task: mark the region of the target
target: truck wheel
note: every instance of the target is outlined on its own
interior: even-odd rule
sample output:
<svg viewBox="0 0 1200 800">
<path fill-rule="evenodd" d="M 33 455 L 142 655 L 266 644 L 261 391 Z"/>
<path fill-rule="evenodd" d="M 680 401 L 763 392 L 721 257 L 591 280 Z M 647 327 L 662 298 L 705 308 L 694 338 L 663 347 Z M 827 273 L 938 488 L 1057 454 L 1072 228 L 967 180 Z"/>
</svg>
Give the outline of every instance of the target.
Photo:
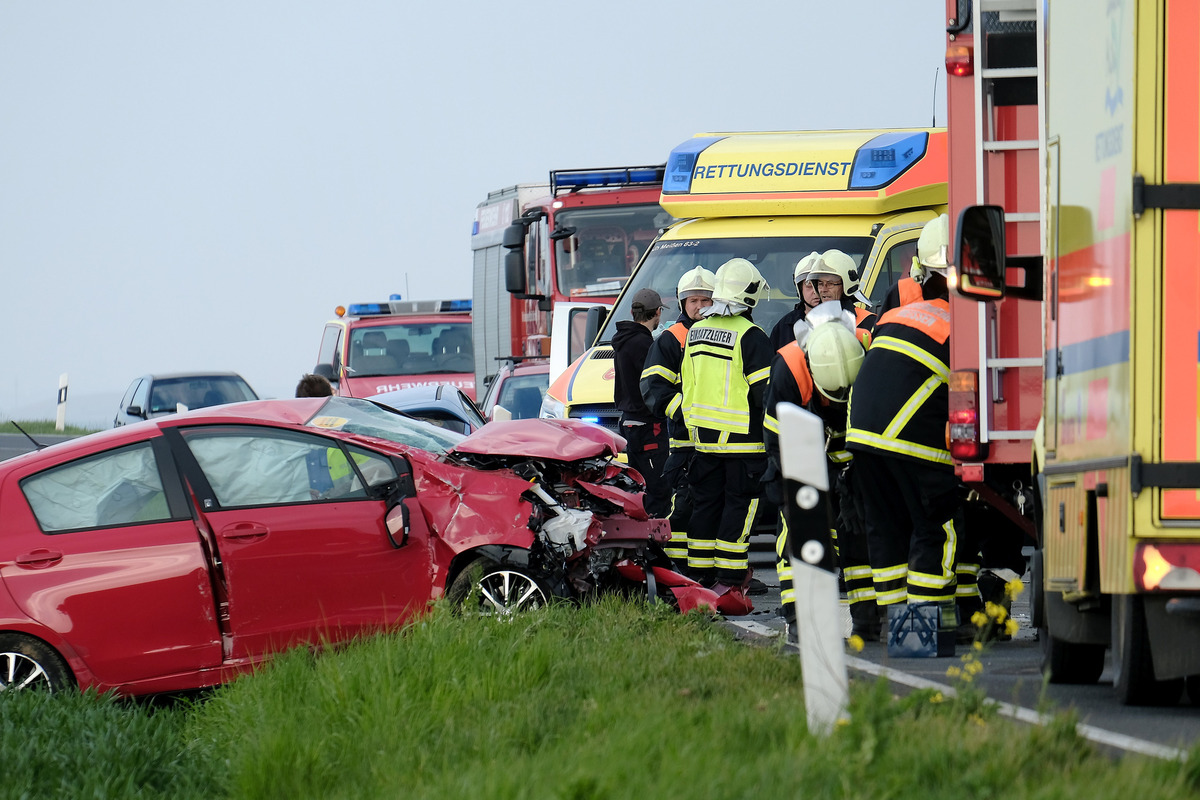
<svg viewBox="0 0 1200 800">
<path fill-rule="evenodd" d="M 73 676 L 64 659 L 52 648 L 41 640 L 21 634 L 7 633 L 0 635 L 0 691 L 36 688 L 54 692 L 74 686 Z"/>
<path fill-rule="evenodd" d="M 1113 597 L 1112 636 L 1114 686 L 1119 701 L 1125 705 L 1171 705 L 1177 703 L 1182 694 L 1185 681 L 1181 678 L 1160 681 L 1155 678 L 1152 655 L 1147 631 L 1143 598 L 1136 595 L 1122 595 Z"/>
<path fill-rule="evenodd" d="M 448 599 L 455 604 L 484 615 L 506 616 L 543 607 L 547 604 L 552 594 L 543 581 L 525 567 L 518 565 L 501 565 L 487 558 L 479 558 L 472 562 L 455 578 L 447 592 Z"/>
<path fill-rule="evenodd" d="M 1099 679 L 1104 669 L 1105 645 L 1064 642 L 1052 636 L 1046 628 L 1042 627 L 1037 630 L 1042 650 L 1042 672 L 1052 684 L 1095 684 Z"/>
</svg>

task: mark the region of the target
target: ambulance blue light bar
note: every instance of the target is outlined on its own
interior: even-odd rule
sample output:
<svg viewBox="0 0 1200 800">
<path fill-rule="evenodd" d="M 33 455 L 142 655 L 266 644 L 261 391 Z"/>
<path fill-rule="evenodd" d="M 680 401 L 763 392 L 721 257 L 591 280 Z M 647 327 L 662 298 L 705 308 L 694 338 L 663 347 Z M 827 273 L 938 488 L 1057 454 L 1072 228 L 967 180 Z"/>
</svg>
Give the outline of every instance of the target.
<svg viewBox="0 0 1200 800">
<path fill-rule="evenodd" d="M 695 166 L 700 153 L 712 144 L 725 137 L 693 137 L 673 149 L 668 159 L 666 170 L 663 180 L 663 193 L 689 193 Z"/>
<path fill-rule="evenodd" d="M 456 300 L 404 301 L 395 300 L 382 303 L 371 303 L 351 304 L 348 309 L 348 314 L 355 317 L 410 314 L 421 314 L 451 312 L 468 312 L 472 310 L 472 301 L 468 299 Z"/>
<path fill-rule="evenodd" d="M 898 132 L 880 135 L 863 145 L 856 153 L 852 168 L 849 189 L 871 190 L 886 187 L 925 155 L 928 145 L 928 132 Z"/>
<path fill-rule="evenodd" d="M 575 191 L 586 188 L 609 188 L 660 185 L 663 180 L 665 165 L 619 168 L 609 168 L 550 171 L 551 196 L 556 196 L 560 190 Z"/>
</svg>

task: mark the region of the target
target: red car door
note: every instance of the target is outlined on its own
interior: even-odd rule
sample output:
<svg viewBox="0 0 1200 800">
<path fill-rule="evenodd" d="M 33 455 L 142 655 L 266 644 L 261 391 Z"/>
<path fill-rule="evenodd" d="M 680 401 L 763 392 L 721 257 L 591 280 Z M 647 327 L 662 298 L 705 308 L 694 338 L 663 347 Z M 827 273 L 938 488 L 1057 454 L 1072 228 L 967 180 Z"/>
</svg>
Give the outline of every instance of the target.
<svg viewBox="0 0 1200 800">
<path fill-rule="evenodd" d="M 391 457 L 353 446 L 341 451 L 336 440 L 301 432 L 254 426 L 215 426 L 183 429 L 182 437 L 200 473 L 193 484 L 221 556 L 228 599 L 233 657 L 253 657 L 299 644 L 343 640 L 398 623 L 429 602 L 432 586 L 428 533 L 420 513 L 410 514 L 412 525 L 406 544 L 394 546 L 385 526 L 386 503 L 370 497 L 359 476 L 373 486 L 397 479 L 411 481 L 411 476 L 398 475 Z"/>
<path fill-rule="evenodd" d="M 0 578 L 20 611 L 61 638 L 99 681 L 109 686 L 220 665 L 222 653 L 208 562 L 165 442 L 160 437 L 47 467 L 43 461 L 8 476 L 0 490 Z"/>
</svg>

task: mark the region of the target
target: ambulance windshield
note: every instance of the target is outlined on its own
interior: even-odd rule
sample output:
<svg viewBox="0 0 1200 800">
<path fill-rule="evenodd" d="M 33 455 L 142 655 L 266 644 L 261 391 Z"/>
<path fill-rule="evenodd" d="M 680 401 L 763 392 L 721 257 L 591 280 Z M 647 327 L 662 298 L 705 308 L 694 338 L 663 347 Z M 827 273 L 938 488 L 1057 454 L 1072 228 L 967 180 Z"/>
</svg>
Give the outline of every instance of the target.
<svg viewBox="0 0 1200 800">
<path fill-rule="evenodd" d="M 568 209 L 559 212 L 556 218 L 556 228 L 561 231 L 573 229 L 572 233 L 554 242 L 558 289 L 564 295 L 577 297 L 600 296 L 616 297 L 642 254 L 662 229 L 675 220 L 656 203 L 633 205 Z"/>
<path fill-rule="evenodd" d="M 754 264 L 770 286 L 769 298 L 759 302 L 753 313 L 753 322 L 769 333 L 777 321 L 790 311 L 799 300 L 793 278 L 796 262 L 810 253 L 836 248 L 848 254 L 861 266 L 875 241 L 870 237 L 812 237 L 745 238 L 717 238 L 666 240 L 656 242 L 628 288 L 609 316 L 599 338 L 601 342 L 610 342 L 617 321 L 632 319 L 630 304 L 636 290 L 647 287 L 656 290 L 668 307 L 663 313 L 664 321 L 678 317 L 679 309 L 675 296 L 677 283 L 685 272 L 700 265 L 714 272 L 726 261 L 735 257 L 746 258 Z"/>
</svg>

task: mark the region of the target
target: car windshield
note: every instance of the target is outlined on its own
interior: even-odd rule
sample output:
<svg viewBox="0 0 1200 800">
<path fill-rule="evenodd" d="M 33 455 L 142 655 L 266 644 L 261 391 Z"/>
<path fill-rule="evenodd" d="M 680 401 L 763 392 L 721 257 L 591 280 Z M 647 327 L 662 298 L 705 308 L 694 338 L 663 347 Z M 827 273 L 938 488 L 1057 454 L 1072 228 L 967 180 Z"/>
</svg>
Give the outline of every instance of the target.
<svg viewBox="0 0 1200 800">
<path fill-rule="evenodd" d="M 557 239 L 554 243 L 559 293 L 570 296 L 616 296 L 642 255 L 661 229 L 670 224 L 674 219 L 657 204 L 636 204 L 611 207 L 593 207 L 564 210 L 558 213 L 555 224 L 559 231 L 573 230 L 571 234 Z"/>
<path fill-rule="evenodd" d="M 323 430 L 337 430 L 359 435 L 382 439 L 443 455 L 464 437 L 443 428 L 390 411 L 366 400 L 344 397 L 331 397 L 304 425 Z"/>
<path fill-rule="evenodd" d="M 353 377 L 458 373 L 471 373 L 474 369 L 474 361 L 470 321 L 461 320 L 451 322 L 398 324 L 356 327 L 350 333 L 348 368 Z"/>
<path fill-rule="evenodd" d="M 180 404 L 190 410 L 231 403 L 259 399 L 244 379 L 237 376 L 209 376 L 201 375 L 170 378 L 157 378 L 153 380 L 149 401 L 149 413 L 175 412 Z"/>
<path fill-rule="evenodd" d="M 770 287 L 769 297 L 759 302 L 753 313 L 754 323 L 767 332 L 799 302 L 793 276 L 796 263 L 810 253 L 835 248 L 849 254 L 860 267 L 874 244 L 871 237 L 754 237 L 750 238 L 715 238 L 656 241 L 609 317 L 599 337 L 600 342 L 610 343 L 618 321 L 632 319 L 630 305 L 637 290 L 648 287 L 657 291 L 670 310 L 663 313 L 663 327 L 669 326 L 679 314 L 679 307 L 675 295 L 678 282 L 684 273 L 699 265 L 715 272 L 726 261 L 735 257 L 746 258 L 756 266 Z"/>
</svg>

